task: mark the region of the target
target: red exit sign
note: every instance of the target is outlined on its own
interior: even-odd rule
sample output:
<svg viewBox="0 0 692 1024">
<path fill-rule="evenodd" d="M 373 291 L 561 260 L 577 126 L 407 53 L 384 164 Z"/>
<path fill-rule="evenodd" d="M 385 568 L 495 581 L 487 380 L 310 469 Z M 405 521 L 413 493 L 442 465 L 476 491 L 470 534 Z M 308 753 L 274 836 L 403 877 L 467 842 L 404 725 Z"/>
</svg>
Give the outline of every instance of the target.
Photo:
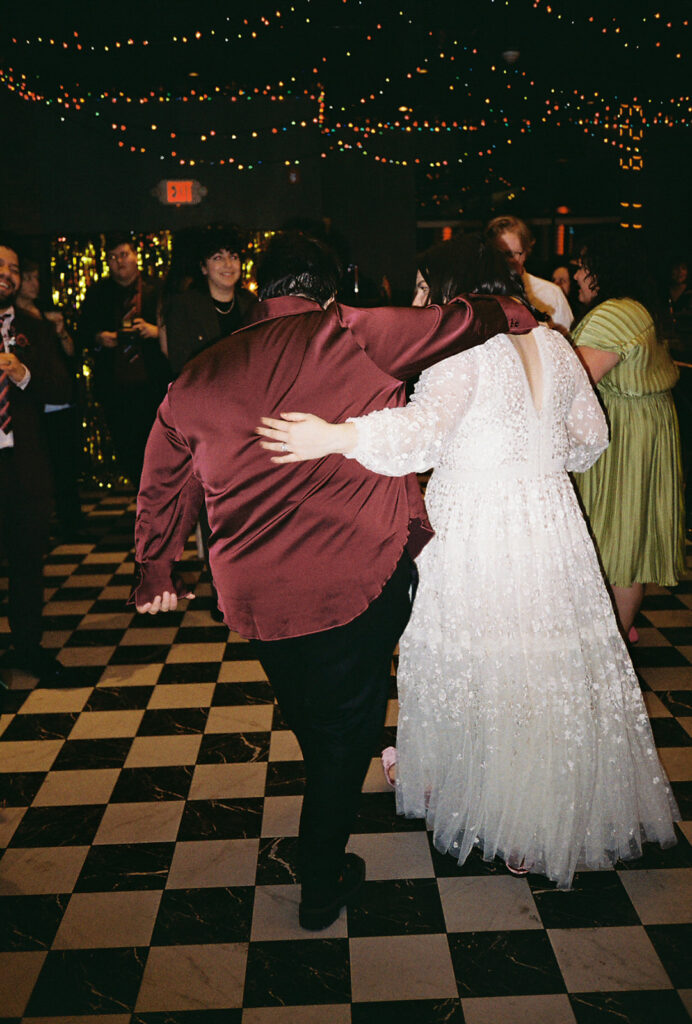
<svg viewBox="0 0 692 1024">
<path fill-rule="evenodd" d="M 156 196 L 161 202 L 167 205 L 197 205 L 207 193 L 207 189 L 196 180 L 186 179 L 167 180 L 163 179 L 151 192 Z"/>
</svg>

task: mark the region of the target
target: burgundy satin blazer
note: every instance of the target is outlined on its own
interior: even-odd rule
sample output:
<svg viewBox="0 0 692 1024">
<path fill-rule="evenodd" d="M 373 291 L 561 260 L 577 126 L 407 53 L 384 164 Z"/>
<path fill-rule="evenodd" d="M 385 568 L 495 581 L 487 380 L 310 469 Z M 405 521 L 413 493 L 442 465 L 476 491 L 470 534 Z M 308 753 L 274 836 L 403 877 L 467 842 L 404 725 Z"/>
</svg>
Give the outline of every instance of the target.
<svg viewBox="0 0 692 1024">
<path fill-rule="evenodd" d="M 511 300 L 487 298 L 456 299 L 446 307 L 357 309 L 333 303 L 325 311 L 314 301 L 297 296 L 260 301 L 251 311 L 247 325 L 201 354 L 186 366 L 161 405 L 147 446 L 137 508 L 136 552 L 140 581 L 133 596 L 140 605 L 172 586 L 171 573 L 205 499 L 212 533 L 209 548 L 211 566 L 226 624 L 245 637 L 272 640 L 323 631 L 355 619 L 378 596 L 407 546 L 414 557 L 432 535 L 415 475 L 402 478 L 379 476 L 340 456 L 282 466 L 273 465 L 254 431 L 261 418 L 291 411 L 311 412 L 337 423 L 378 409 L 405 405 L 404 381 L 438 360 L 504 332 L 524 333 L 536 325 L 526 308 Z"/>
</svg>

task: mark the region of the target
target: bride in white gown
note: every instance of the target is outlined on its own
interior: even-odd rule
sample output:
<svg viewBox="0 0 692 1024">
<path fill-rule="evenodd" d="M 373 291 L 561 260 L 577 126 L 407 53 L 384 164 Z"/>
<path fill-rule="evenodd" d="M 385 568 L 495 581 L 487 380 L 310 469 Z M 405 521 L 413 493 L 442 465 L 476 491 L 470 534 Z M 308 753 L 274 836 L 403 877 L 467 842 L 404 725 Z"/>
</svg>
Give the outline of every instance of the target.
<svg viewBox="0 0 692 1024">
<path fill-rule="evenodd" d="M 418 558 L 420 582 L 410 623 L 400 642 L 396 801 L 399 813 L 426 819 L 437 848 L 463 862 L 475 846 L 488 861 L 498 855 L 512 870 L 538 872 L 568 889 L 576 869 L 601 869 L 641 854 L 643 840 L 674 844 L 677 809 L 657 753 L 638 682 L 615 620 L 592 542 L 567 472 L 589 469 L 609 442 L 606 421 L 585 372 L 566 339 L 543 325 L 524 337 L 502 335 L 424 371 L 408 406 L 380 412 L 337 426 L 298 412 L 283 421 L 264 421 L 265 446 L 290 451 L 274 461 L 294 461 L 340 451 L 376 473 L 397 476 L 434 467 L 425 500 L 435 536 Z M 460 239 L 453 250 L 458 268 L 452 292 L 480 290 L 478 240 Z"/>
</svg>

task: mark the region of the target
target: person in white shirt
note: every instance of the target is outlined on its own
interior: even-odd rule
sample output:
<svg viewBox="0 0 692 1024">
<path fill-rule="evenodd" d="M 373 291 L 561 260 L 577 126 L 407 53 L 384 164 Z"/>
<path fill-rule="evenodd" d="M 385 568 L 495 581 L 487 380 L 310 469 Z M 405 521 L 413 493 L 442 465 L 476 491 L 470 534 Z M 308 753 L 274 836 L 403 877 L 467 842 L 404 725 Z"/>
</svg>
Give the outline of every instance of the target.
<svg viewBox="0 0 692 1024">
<path fill-rule="evenodd" d="M 525 263 L 533 248 L 535 241 L 527 225 L 521 220 L 513 216 L 500 216 L 490 221 L 486 228 L 486 235 L 505 256 L 510 267 L 521 275 L 527 296 L 533 306 L 550 317 L 551 326 L 566 335 L 570 329 L 574 318 L 571 309 L 563 291 L 558 285 L 528 273 L 525 268 Z"/>
</svg>

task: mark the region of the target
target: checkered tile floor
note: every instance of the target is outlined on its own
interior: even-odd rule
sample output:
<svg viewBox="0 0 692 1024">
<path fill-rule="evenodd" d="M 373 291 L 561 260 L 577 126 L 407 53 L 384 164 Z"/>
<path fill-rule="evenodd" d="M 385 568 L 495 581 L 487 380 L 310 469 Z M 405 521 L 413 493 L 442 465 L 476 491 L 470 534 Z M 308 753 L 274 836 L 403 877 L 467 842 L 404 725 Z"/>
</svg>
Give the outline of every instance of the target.
<svg viewBox="0 0 692 1024">
<path fill-rule="evenodd" d="M 209 617 L 209 587 L 202 575 L 197 600 L 166 618 L 137 617 L 125 604 L 132 580 L 132 496 L 116 495 L 88 503 L 90 543 L 55 547 L 46 565 L 45 642 L 74 673 L 76 689 L 32 689 L 33 680 L 18 673 L 3 673 L 12 686 L 0 724 L 0 1022 L 136 1024 L 512 1024 L 687 1021 L 692 998 L 692 581 L 648 595 L 639 622 L 641 641 L 634 654 L 662 758 L 685 817 L 675 849 L 650 848 L 641 861 L 608 872 L 577 875 L 572 893 L 558 892 L 541 877 L 512 878 L 502 866 L 472 857 L 462 869 L 432 849 L 421 822 L 398 819 L 374 759 L 351 847 L 367 859 L 367 882 L 358 904 L 324 933 L 305 933 L 298 928 L 294 857 L 304 771 L 294 738 L 283 725 L 260 667 L 246 656 L 246 643 Z M 397 708 L 394 677 L 385 740 L 394 739 Z M 201 574 L 193 543 L 186 553 L 193 577 Z M 0 645 L 8 643 L 7 623 L 0 605 Z"/>
</svg>

